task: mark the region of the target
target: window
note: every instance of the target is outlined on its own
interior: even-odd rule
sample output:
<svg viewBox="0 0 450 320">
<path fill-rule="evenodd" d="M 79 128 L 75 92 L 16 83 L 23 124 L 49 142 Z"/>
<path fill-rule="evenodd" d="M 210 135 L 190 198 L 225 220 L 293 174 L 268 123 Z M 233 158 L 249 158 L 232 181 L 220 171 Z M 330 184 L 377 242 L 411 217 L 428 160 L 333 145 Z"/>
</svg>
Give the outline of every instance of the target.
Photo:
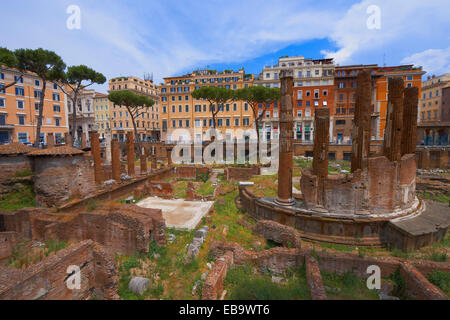
<svg viewBox="0 0 450 320">
<path fill-rule="evenodd" d="M 244 118 L 243 121 L 243 125 L 245 126 L 249 126 L 249 118 Z"/>
<path fill-rule="evenodd" d="M 4 93 L 3 94 L 5 93 L 4 84 L 2 83 L 0 83 L 0 93 Z"/>
<path fill-rule="evenodd" d="M 302 78 L 303 75 L 301 70 L 300 72 L 299 70 L 298 74 L 298 78 Z"/>
<path fill-rule="evenodd" d="M 34 82 L 35 86 L 39 86 L 38 87 L 40 86 L 40 81 L 39 80 L 35 80 Z"/>
<path fill-rule="evenodd" d="M 239 125 L 239 121 L 240 123 L 239 118 L 235 118 L 234 123 L 234 124 L 237 128 Z"/>
<path fill-rule="evenodd" d="M 15 87 L 15 95 L 18 96 L 24 96 L 24 88 L 22 87 Z"/>
<path fill-rule="evenodd" d="M 183 126 L 183 121 L 181 120 L 179 120 L 179 128 L 182 128 Z"/>
<path fill-rule="evenodd" d="M 339 82 L 338 87 L 342 89 L 343 88 L 345 87 L 344 82 Z"/>
<path fill-rule="evenodd" d="M 304 101 L 298 101 L 297 104 L 298 102 L 298 107 L 302 107 L 302 102 Z"/>
<path fill-rule="evenodd" d="M 55 118 L 55 126 L 59 127 L 60 125 L 60 118 L 56 117 Z"/>
<path fill-rule="evenodd" d="M 298 90 L 300 91 L 297 91 L 297 99 L 301 100 L 303 95 L 303 91 L 302 90 Z"/>
<path fill-rule="evenodd" d="M 189 105 L 185 105 L 185 112 L 189 112 Z"/>
<path fill-rule="evenodd" d="M 407 76 L 407 80 L 410 81 L 412 81 L 412 79 L 413 81 L 412 76 Z"/>
<path fill-rule="evenodd" d="M 0 108 L 5 108 L 5 99 L 4 98 L 0 98 Z"/>
<path fill-rule="evenodd" d="M 21 143 L 25 143 L 28 142 L 27 133 L 18 133 L 18 139 Z"/>
<path fill-rule="evenodd" d="M 225 122 L 226 122 L 226 126 L 229 127 L 230 125 L 230 120 L 228 117 Z"/>
<path fill-rule="evenodd" d="M 219 127 L 222 127 L 223 125 L 223 119 L 218 119 L 218 121 L 217 122 Z"/>
<path fill-rule="evenodd" d="M 0 114 L 0 125 L 5 125 L 6 123 L 6 115 L 4 114 Z"/>
<path fill-rule="evenodd" d="M 53 111 L 58 113 L 62 111 L 61 110 L 60 105 L 53 105 Z"/>
<path fill-rule="evenodd" d="M 14 77 L 15 81 L 18 83 L 23 83 L 23 77 L 15 76 Z"/>
<path fill-rule="evenodd" d="M 244 106 L 244 110 L 247 111 L 248 111 L 248 103 L 245 103 Z"/>
<path fill-rule="evenodd" d="M 4 80 L 4 74 L 2 71 L 0 74 L 0 79 L 3 80 Z"/>
<path fill-rule="evenodd" d="M 340 120 L 336 120 L 336 125 L 345 125 L 346 124 L 346 120 L 344 119 Z"/>
<path fill-rule="evenodd" d="M 60 94 L 58 93 L 53 93 L 53 100 L 56 101 L 60 101 Z M 89 111 L 89 107 L 88 105 L 88 109 Z"/>
<path fill-rule="evenodd" d="M 53 84 L 53 88 L 54 90 L 58 90 L 58 88 L 57 84 Z"/>
<path fill-rule="evenodd" d="M 165 106 L 163 106 L 163 113 L 167 113 L 167 107 Z"/>
<path fill-rule="evenodd" d="M 186 127 L 189 128 L 190 126 L 190 120 L 186 120 Z"/>
<path fill-rule="evenodd" d="M 25 125 L 25 116 L 23 115 L 18 115 L 18 119 L 19 125 Z"/>
<path fill-rule="evenodd" d="M 24 109 L 24 101 L 22 100 L 17 100 L 17 108 L 20 109 Z"/>
<path fill-rule="evenodd" d="M 412 87 L 412 83 L 407 83 L 407 87 L 409 88 Z"/>
</svg>

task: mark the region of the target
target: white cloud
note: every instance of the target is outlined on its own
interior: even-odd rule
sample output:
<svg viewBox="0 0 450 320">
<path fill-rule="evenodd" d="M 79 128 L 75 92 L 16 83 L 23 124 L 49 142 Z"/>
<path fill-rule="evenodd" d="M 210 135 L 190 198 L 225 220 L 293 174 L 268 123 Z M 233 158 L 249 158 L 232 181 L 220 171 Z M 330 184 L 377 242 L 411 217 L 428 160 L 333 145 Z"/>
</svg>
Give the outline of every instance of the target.
<svg viewBox="0 0 450 320">
<path fill-rule="evenodd" d="M 409 64 L 413 64 L 423 66 L 423 69 L 428 72 L 426 73 L 439 75 L 441 73 L 445 73 L 450 72 L 450 47 L 444 49 L 429 49 L 412 55 L 404 58 L 400 63 Z"/>
</svg>

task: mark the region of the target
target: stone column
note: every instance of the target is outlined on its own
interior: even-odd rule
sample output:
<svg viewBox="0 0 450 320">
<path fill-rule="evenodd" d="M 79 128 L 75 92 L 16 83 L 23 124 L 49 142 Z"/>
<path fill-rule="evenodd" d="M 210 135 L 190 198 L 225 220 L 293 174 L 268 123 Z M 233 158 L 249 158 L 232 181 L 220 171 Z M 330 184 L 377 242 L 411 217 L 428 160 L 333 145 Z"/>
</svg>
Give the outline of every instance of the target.
<svg viewBox="0 0 450 320">
<path fill-rule="evenodd" d="M 172 166 L 172 153 L 173 147 L 171 146 L 167 147 L 166 148 L 168 161 L 168 165 L 169 167 Z"/>
<path fill-rule="evenodd" d="M 351 172 L 354 172 L 359 169 L 363 169 L 367 168 L 367 164 L 370 153 L 370 142 L 371 138 L 370 134 L 371 128 L 370 129 L 371 119 L 371 109 L 372 87 L 371 75 L 369 71 L 364 70 L 358 74 L 357 80 L 356 99 L 354 121 L 353 132 L 351 166 Z"/>
<path fill-rule="evenodd" d="M 82 132 L 81 137 L 81 149 L 86 149 L 87 145 L 86 136 L 84 132 Z"/>
<path fill-rule="evenodd" d="M 66 146 L 71 146 L 72 148 L 72 138 L 69 132 L 66 132 L 65 135 L 65 142 Z"/>
<path fill-rule="evenodd" d="M 280 73 L 281 88 L 280 111 L 279 125 L 280 123 L 279 150 L 278 181 L 278 196 L 276 201 L 279 205 L 290 206 L 294 204 L 294 201 L 292 197 L 292 178 L 293 156 L 293 104 L 292 100 L 293 90 L 293 74 L 292 70 L 282 70 Z"/>
<path fill-rule="evenodd" d="M 329 142 L 330 110 L 327 108 L 319 108 L 315 110 L 314 136 L 313 153 L 313 173 L 317 176 L 318 186 L 318 191 L 317 204 L 324 206 L 324 188 L 328 174 L 328 156 Z"/>
<path fill-rule="evenodd" d="M 104 161 L 108 164 L 111 164 L 112 159 L 111 148 L 112 134 L 110 130 L 107 130 L 105 134 L 105 143 L 106 149 L 105 151 L 106 155 L 105 157 L 106 161 Z"/>
<path fill-rule="evenodd" d="M 403 120 L 402 137 L 402 141 L 401 145 L 402 155 L 409 154 L 415 154 L 417 142 L 417 127 L 418 105 L 418 95 L 419 95 L 417 87 L 412 87 L 408 88 L 405 88 L 404 93 L 405 94 L 404 99 Z"/>
<path fill-rule="evenodd" d="M 55 147 L 55 140 L 54 133 L 48 133 L 47 136 L 47 146 L 48 148 L 52 148 Z"/>
<path fill-rule="evenodd" d="M 401 157 L 402 130 L 403 122 L 404 85 L 403 78 L 390 78 L 388 85 L 389 90 L 388 101 L 388 107 L 386 121 L 386 128 L 384 140 L 384 147 L 383 154 L 391 161 L 399 161 Z"/>
<path fill-rule="evenodd" d="M 151 167 L 152 171 L 155 170 L 156 172 L 157 168 L 157 159 L 156 154 L 152 154 L 154 155 L 151 155 Z"/>
<path fill-rule="evenodd" d="M 140 156 L 140 173 L 142 174 L 146 174 L 147 172 L 147 158 L 145 154 L 144 154 Z"/>
<path fill-rule="evenodd" d="M 99 135 L 97 132 L 92 131 L 91 133 L 90 131 L 91 151 L 94 162 L 94 171 L 95 181 L 98 185 L 99 184 L 103 182 L 103 174 L 101 156 L 100 148 Z"/>
<path fill-rule="evenodd" d="M 118 140 L 114 139 L 111 141 L 111 145 L 112 165 L 112 179 L 116 180 L 117 182 L 121 182 L 120 175 L 120 155 L 119 144 Z"/>
<path fill-rule="evenodd" d="M 128 170 L 128 174 L 131 178 L 135 173 L 135 160 L 134 141 L 134 137 L 133 132 L 129 131 L 131 132 L 127 132 L 127 154 Z"/>
</svg>

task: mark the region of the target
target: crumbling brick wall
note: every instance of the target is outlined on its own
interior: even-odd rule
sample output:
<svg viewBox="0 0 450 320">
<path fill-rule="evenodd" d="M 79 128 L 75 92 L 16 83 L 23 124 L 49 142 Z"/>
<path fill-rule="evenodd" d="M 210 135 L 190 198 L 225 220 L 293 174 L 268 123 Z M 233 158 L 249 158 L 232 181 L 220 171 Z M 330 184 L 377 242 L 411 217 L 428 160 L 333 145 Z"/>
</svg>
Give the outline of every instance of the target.
<svg viewBox="0 0 450 320">
<path fill-rule="evenodd" d="M 218 295 L 223 291 L 223 284 L 228 268 L 233 262 L 233 253 L 229 251 L 217 259 L 211 271 L 208 275 L 203 285 L 202 292 L 202 300 L 217 300 Z"/>
<path fill-rule="evenodd" d="M 16 232 L 0 232 L 0 261 L 7 258 L 11 256 L 13 250 L 16 246 L 17 245 Z"/>
<path fill-rule="evenodd" d="M 146 184 L 146 193 L 151 196 L 153 196 L 160 197 L 165 199 L 169 199 L 173 198 L 174 192 L 172 184 L 168 182 L 156 181 L 148 181 Z"/>
<path fill-rule="evenodd" d="M 160 209 L 141 208 L 134 205 L 110 205 L 93 212 L 87 212 L 76 214 L 68 214 L 64 215 L 51 213 L 48 209 L 33 209 L 21 210 L 5 215 L 7 230 L 17 232 L 18 237 L 43 241 L 55 239 L 71 242 L 91 239 L 107 247 L 113 252 L 130 255 L 137 251 L 147 252 L 150 241 L 154 241 L 160 246 L 165 245 L 165 223 Z"/>
<path fill-rule="evenodd" d="M 0 155 L 0 182 L 2 178 L 12 177 L 17 173 L 22 172 L 26 170 L 28 171 L 32 171 L 32 160 L 24 154 L 22 155 Z"/>
<path fill-rule="evenodd" d="M 247 181 L 256 175 L 260 175 L 261 171 L 261 170 L 260 166 L 254 165 L 256 166 L 248 167 L 227 167 L 225 170 L 225 176 L 226 180 L 231 181 Z"/>
<path fill-rule="evenodd" d="M 97 298 L 110 300 L 118 298 L 117 293 L 117 269 L 115 265 L 114 256 L 104 251 L 96 244 L 92 240 L 81 242 L 59 251 L 44 260 L 21 271 L 11 268 L 0 267 L 0 273 L 3 275 L 0 278 L 0 300 L 82 300 L 92 298 L 94 294 Z M 72 290 L 67 287 L 66 282 L 69 276 L 67 270 L 69 266 L 77 266 L 80 268 L 81 284 L 81 288 Z"/>
<path fill-rule="evenodd" d="M 312 300 L 326 300 L 327 298 L 321 275 L 320 269 L 317 260 L 309 254 L 306 254 L 305 259 L 306 275 L 307 281 L 310 291 Z"/>
<path fill-rule="evenodd" d="M 301 248 L 301 240 L 298 231 L 294 228 L 269 220 L 259 220 L 254 228 L 254 232 L 261 235 L 265 238 L 281 244 L 286 247 L 295 248 Z"/>
<path fill-rule="evenodd" d="M 68 156 L 62 157 L 34 157 L 34 165 L 35 169 L 34 184 L 37 205 L 41 206 L 50 207 L 61 205 L 71 197 L 77 198 L 82 198 L 94 192 L 96 188 L 94 176 L 94 170 L 89 155 L 77 155 L 72 157 Z"/>
</svg>

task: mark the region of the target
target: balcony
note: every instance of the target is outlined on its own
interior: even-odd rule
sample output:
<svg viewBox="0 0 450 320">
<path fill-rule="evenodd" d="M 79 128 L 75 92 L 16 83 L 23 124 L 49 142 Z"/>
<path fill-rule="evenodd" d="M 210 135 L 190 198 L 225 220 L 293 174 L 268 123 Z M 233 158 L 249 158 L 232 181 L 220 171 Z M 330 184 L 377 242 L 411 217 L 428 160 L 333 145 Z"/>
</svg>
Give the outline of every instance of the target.
<svg viewBox="0 0 450 320">
<path fill-rule="evenodd" d="M 14 130 L 15 125 L 13 124 L 0 124 L 0 130 Z"/>
</svg>

